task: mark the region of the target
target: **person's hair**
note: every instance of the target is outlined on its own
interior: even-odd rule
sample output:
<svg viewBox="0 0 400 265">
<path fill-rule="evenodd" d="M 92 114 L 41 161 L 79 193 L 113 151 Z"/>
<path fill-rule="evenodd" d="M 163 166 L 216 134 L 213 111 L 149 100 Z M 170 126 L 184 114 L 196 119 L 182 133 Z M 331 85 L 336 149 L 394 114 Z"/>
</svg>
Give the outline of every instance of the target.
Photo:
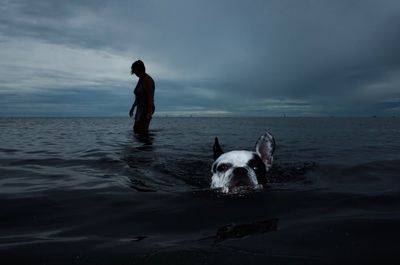
<svg viewBox="0 0 400 265">
<path fill-rule="evenodd" d="M 140 60 L 138 60 L 134 62 L 131 67 L 132 73 L 137 69 L 143 70 L 144 73 L 145 71 L 145 67 L 144 63 Z"/>
</svg>

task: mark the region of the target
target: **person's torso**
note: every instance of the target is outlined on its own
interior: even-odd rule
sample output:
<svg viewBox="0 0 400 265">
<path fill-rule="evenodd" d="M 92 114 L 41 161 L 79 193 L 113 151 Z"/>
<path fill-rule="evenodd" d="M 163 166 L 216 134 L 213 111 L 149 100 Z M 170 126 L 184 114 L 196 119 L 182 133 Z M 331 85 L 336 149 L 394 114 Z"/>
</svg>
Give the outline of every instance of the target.
<svg viewBox="0 0 400 265">
<path fill-rule="evenodd" d="M 147 105 L 148 99 L 147 100 L 148 94 L 148 93 L 146 90 L 145 83 L 145 79 L 147 78 L 151 79 L 147 82 L 151 84 L 149 88 L 147 89 L 150 89 L 151 97 L 153 101 L 153 106 L 154 104 L 154 92 L 155 88 L 153 79 L 148 75 L 147 75 L 144 77 L 139 79 L 139 80 L 135 88 L 134 92 L 136 99 L 137 104 L 140 105 Z"/>
<path fill-rule="evenodd" d="M 152 99 L 152 108 L 151 112 L 154 113 L 155 109 L 154 102 L 154 91 L 155 89 L 154 82 L 151 77 L 147 75 L 146 77 L 139 79 L 139 80 L 136 87 L 134 91 L 135 96 L 136 108 L 135 121 L 141 120 L 145 120 L 147 117 L 149 109 L 148 106 L 148 92 L 146 91 L 145 82 L 145 78 L 150 78 L 149 83 L 151 84 L 149 90 L 150 88 L 150 95 Z"/>
</svg>

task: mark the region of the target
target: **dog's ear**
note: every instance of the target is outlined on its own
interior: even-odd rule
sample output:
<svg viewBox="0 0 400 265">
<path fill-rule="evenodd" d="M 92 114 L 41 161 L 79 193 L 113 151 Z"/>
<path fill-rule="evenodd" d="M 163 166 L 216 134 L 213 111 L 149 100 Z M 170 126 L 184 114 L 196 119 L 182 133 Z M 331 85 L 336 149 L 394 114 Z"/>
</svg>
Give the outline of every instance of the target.
<svg viewBox="0 0 400 265">
<path fill-rule="evenodd" d="M 255 149 L 257 154 L 259 155 L 266 167 L 267 171 L 271 168 L 273 161 L 273 155 L 275 148 L 275 140 L 273 136 L 269 133 L 267 132 L 259 138 L 256 143 Z"/>
<path fill-rule="evenodd" d="M 223 151 L 221 147 L 220 146 L 218 139 L 218 137 L 215 137 L 215 140 L 213 148 L 213 152 L 214 160 L 216 160 L 222 153 L 223 155 Z"/>
</svg>

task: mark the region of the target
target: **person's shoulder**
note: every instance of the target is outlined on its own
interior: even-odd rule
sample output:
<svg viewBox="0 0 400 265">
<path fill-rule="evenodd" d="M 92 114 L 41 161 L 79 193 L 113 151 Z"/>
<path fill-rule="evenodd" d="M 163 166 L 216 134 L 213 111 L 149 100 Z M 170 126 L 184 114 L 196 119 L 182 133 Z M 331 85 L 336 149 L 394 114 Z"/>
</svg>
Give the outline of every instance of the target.
<svg viewBox="0 0 400 265">
<path fill-rule="evenodd" d="M 148 74 L 146 74 L 149 80 L 153 81 L 154 82 L 153 78 Z"/>
<path fill-rule="evenodd" d="M 148 74 L 146 74 L 146 80 L 145 78 L 146 82 L 147 82 L 153 85 L 154 85 L 154 79 Z"/>
</svg>

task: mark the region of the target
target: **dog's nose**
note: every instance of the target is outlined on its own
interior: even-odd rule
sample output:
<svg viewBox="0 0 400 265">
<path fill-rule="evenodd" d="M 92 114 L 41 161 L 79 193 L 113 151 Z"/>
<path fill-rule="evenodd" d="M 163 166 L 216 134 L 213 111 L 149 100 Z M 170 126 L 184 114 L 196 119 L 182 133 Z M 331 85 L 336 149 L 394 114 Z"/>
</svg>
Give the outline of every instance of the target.
<svg viewBox="0 0 400 265">
<path fill-rule="evenodd" d="M 246 168 L 242 167 L 238 167 L 233 170 L 233 175 L 231 179 L 231 185 L 234 186 L 245 186 L 250 185 L 250 179 L 248 175 L 248 171 Z"/>
<path fill-rule="evenodd" d="M 233 170 L 233 174 L 236 176 L 241 177 L 247 176 L 247 169 L 246 169 L 243 167 L 238 167 Z"/>
</svg>

